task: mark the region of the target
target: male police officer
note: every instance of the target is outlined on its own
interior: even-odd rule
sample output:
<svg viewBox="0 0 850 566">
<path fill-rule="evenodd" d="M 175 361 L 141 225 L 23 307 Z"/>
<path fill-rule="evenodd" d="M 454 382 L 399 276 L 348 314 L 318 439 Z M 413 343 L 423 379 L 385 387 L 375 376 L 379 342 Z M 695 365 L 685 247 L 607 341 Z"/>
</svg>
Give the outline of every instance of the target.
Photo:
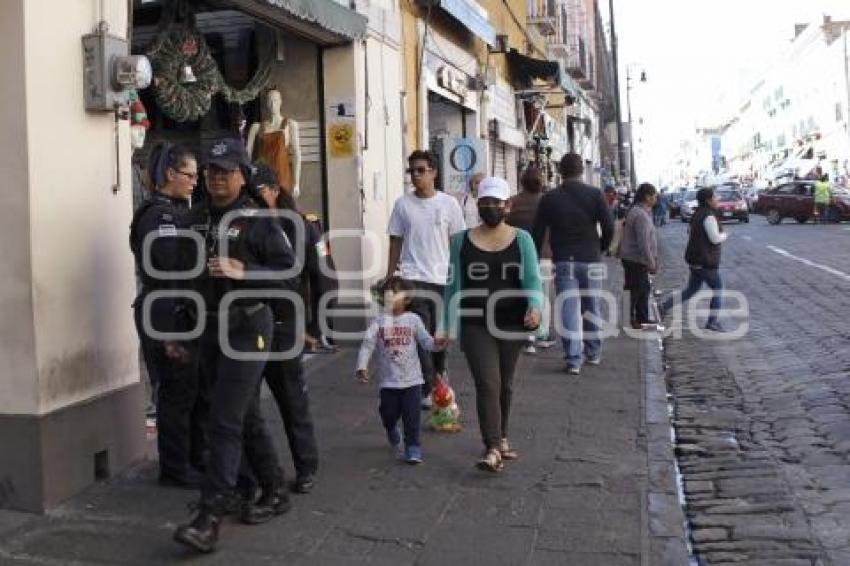
<svg viewBox="0 0 850 566">
<path fill-rule="evenodd" d="M 259 216 L 256 205 L 244 189 L 250 170 L 249 157 L 239 140 L 225 139 L 213 144 L 207 159 L 208 202 L 192 213 L 193 228 L 203 234 L 207 243 L 207 272 L 197 283 L 206 303 L 207 324 L 201 340 L 201 360 L 203 371 L 210 381 L 210 404 L 208 429 L 209 455 L 198 513 L 191 522 L 178 528 L 174 535 L 176 541 L 203 552 L 215 550 L 221 518 L 227 511 L 240 475 L 240 466 L 251 469 L 262 491 L 258 500 L 247 499 L 241 518 L 248 523 L 261 523 L 289 509 L 289 502 L 283 483 L 283 473 L 260 411 L 259 388 L 263 369 L 272 341 L 273 318 L 265 299 L 244 297 L 228 302 L 236 291 L 278 290 L 292 284 L 279 275 L 294 265 L 294 254 L 279 223 L 270 218 Z M 237 353 L 232 355 L 224 354 L 227 344 Z"/>
</svg>

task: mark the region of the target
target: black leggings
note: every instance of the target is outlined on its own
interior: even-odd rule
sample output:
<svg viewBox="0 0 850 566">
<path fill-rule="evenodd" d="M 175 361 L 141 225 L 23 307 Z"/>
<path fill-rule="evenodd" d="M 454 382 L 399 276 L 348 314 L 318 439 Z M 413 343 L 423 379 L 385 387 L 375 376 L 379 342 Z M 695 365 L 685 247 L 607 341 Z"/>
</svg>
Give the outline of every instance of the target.
<svg viewBox="0 0 850 566">
<path fill-rule="evenodd" d="M 502 438 L 507 438 L 512 399 L 514 377 L 518 360 L 525 340 L 504 340 L 493 337 L 484 326 L 471 323 L 466 323 L 461 325 L 461 344 L 475 383 L 477 411 L 482 439 L 486 449 L 498 448 Z"/>
<path fill-rule="evenodd" d="M 649 271 L 647 265 L 623 259 L 622 262 L 624 269 L 624 275 L 625 281 L 624 288 L 630 292 L 630 322 L 637 323 L 645 323 L 650 322 L 649 309 L 649 302 L 651 291 L 651 286 L 649 278 Z"/>
<path fill-rule="evenodd" d="M 445 286 L 425 282 L 410 280 L 416 290 L 408 310 L 417 314 L 430 334 L 435 334 L 438 317 L 442 311 L 442 307 L 427 295 L 435 294 L 441 302 L 445 290 Z M 430 393 L 434 383 L 436 374 L 443 374 L 446 369 L 446 355 L 444 351 L 434 352 L 429 352 L 417 346 L 418 355 L 422 369 L 424 382 L 422 393 L 423 397 L 427 397 Z"/>
</svg>

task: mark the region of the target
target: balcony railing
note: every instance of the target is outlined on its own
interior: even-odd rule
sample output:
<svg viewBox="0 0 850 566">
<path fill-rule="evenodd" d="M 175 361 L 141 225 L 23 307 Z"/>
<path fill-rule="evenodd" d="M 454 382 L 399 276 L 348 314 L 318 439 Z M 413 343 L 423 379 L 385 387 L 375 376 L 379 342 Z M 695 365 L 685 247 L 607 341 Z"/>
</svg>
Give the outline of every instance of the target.
<svg viewBox="0 0 850 566">
<path fill-rule="evenodd" d="M 566 63 L 566 67 L 567 71 L 574 79 L 579 80 L 587 79 L 589 76 L 588 54 L 584 38 L 569 38 L 568 41 Z"/>
<path fill-rule="evenodd" d="M 556 0 L 528 0 L 528 23 L 536 27 L 543 36 L 551 36 L 556 33 L 557 25 L 557 21 L 556 17 L 557 11 Z"/>
</svg>

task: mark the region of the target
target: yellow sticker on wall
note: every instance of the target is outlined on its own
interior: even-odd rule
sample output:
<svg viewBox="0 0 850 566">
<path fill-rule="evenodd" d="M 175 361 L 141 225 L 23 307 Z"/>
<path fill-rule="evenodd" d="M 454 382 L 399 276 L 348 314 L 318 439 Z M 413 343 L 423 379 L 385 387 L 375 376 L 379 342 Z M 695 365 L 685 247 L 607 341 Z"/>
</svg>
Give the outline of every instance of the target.
<svg viewBox="0 0 850 566">
<path fill-rule="evenodd" d="M 329 153 L 332 158 L 350 158 L 355 156 L 355 143 L 354 124 L 350 123 L 334 123 L 328 125 L 328 137 Z"/>
<path fill-rule="evenodd" d="M 264 350 L 265 345 L 264 340 L 262 335 L 258 335 L 257 342 L 257 347 L 260 351 Z"/>
</svg>

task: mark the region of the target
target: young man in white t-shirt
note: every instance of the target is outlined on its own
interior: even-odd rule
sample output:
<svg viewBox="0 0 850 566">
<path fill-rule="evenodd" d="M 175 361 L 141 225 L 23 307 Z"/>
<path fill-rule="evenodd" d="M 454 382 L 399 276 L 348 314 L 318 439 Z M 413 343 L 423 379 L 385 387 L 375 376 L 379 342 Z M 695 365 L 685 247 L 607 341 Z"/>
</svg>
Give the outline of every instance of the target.
<svg viewBox="0 0 850 566">
<path fill-rule="evenodd" d="M 408 157 L 409 171 L 415 191 L 399 198 L 395 203 L 389 223 L 390 246 L 386 282 L 400 269 L 401 277 L 413 284 L 419 296 L 414 295 L 410 310 L 418 314 L 431 334 L 435 333 L 438 313 L 438 303 L 430 296 L 437 295 L 441 304 L 448 276 L 450 237 L 465 228 L 463 213 L 456 199 L 435 189 L 436 159 L 429 151 L 417 150 Z M 445 352 L 429 352 L 419 349 L 419 356 L 425 382 L 423 389 L 423 407 L 430 406 L 430 391 L 436 375 L 445 372 Z"/>
</svg>

